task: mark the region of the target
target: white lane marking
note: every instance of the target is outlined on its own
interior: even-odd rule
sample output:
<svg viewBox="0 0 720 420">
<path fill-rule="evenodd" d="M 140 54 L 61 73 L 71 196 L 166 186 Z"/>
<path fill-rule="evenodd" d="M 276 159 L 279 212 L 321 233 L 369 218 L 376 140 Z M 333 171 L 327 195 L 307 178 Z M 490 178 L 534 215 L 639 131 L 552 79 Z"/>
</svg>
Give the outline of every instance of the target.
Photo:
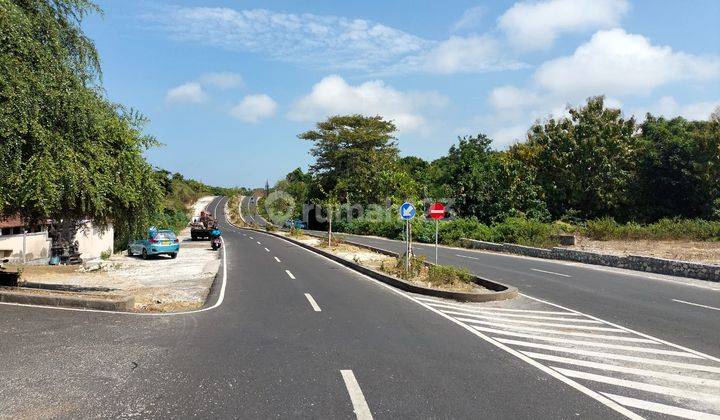
<svg viewBox="0 0 720 420">
<path fill-rule="evenodd" d="M 254 237 L 250 236 L 249 239 L 254 240 Z"/>
<path fill-rule="evenodd" d="M 217 302 L 213 306 L 205 308 L 184 312 L 166 313 L 154 313 L 130 312 L 88 309 L 78 308 L 60 307 L 41 305 L 4 302 L 0 302 L 0 305 L 17 306 L 43 309 L 94 313 L 123 315 L 130 316 L 155 316 L 160 317 L 181 316 L 200 313 L 215 309 L 221 305 L 224 300 L 227 282 L 227 259 L 226 254 L 227 245 L 221 236 L 223 255 L 223 279 Z M 217 214 L 217 209 L 221 198 L 216 205 L 214 214 Z"/>
<path fill-rule="evenodd" d="M 620 341 L 657 344 L 656 342 L 649 340 L 640 338 L 606 335 L 587 333 L 563 331 L 540 328 L 517 326 L 494 322 L 475 321 L 474 324 L 479 324 L 486 325 L 498 328 L 503 328 L 518 331 L 523 331 L 548 334 L 552 334 L 566 336 L 570 336 Z M 471 327 L 476 328 L 474 325 Z"/>
<path fill-rule="evenodd" d="M 598 347 L 638 352 L 674 356 L 694 358 L 701 358 L 698 356 L 690 353 L 668 350 L 613 344 L 602 342 L 595 342 L 569 339 L 565 338 L 541 336 L 502 330 L 474 326 L 474 328 L 480 331 L 496 334 L 529 339 L 536 340 L 579 345 L 594 347 Z"/>
<path fill-rule="evenodd" d="M 449 309 L 440 309 L 444 312 L 449 313 L 452 311 L 460 311 L 451 313 L 461 313 L 462 315 L 479 314 L 503 317 L 501 318 L 511 320 L 514 318 L 555 321 L 564 322 L 572 322 L 586 324 L 602 324 L 601 322 L 593 320 L 589 320 L 578 318 L 555 317 L 532 315 L 528 315 L 513 313 L 502 313 L 494 311 L 463 309 L 453 307 L 449 307 Z M 436 307 L 440 308 L 444 305 L 433 305 Z"/>
<path fill-rule="evenodd" d="M 459 254 L 455 254 L 456 256 L 468 259 L 477 260 L 479 260 L 479 258 L 475 257 L 468 256 Z"/>
<path fill-rule="evenodd" d="M 285 271 L 287 274 L 291 279 L 295 279 L 295 277 L 289 270 L 285 270 Z"/>
<path fill-rule="evenodd" d="M 686 301 L 676 299 L 672 299 L 673 301 L 690 305 L 701 307 L 714 310 L 720 311 L 720 308 L 704 305 Z"/>
<path fill-rule="evenodd" d="M 566 277 L 572 277 L 572 276 L 565 274 L 549 271 L 547 271 L 539 269 L 531 268 L 532 271 L 534 271 L 549 274 Z"/>
<path fill-rule="evenodd" d="M 309 293 L 305 293 L 305 296 L 309 302 L 314 311 L 319 312 L 322 310 L 314 299 Z"/>
<path fill-rule="evenodd" d="M 630 388 L 638 390 L 683 398 L 716 403 L 720 400 L 720 396 L 713 394 L 700 393 L 692 390 L 680 389 L 634 381 L 616 378 L 563 368 L 552 366 L 550 367 L 569 377 L 603 383 L 618 386 Z"/>
<path fill-rule="evenodd" d="M 270 250 L 266 247 L 264 248 L 266 252 L 270 252 Z"/>
<path fill-rule="evenodd" d="M 697 385 L 711 387 L 720 387 L 720 381 L 711 379 L 701 378 L 669 373 L 655 371 L 607 364 L 575 359 L 533 352 L 523 351 L 521 352 L 532 358 L 587 367 L 595 369 L 611 371 L 651 377 Z"/>
<path fill-rule="evenodd" d="M 353 370 L 342 370 L 340 371 L 352 403 L 355 415 L 360 420 L 371 420 L 372 416 L 370 410 L 360 387 L 352 371 Z"/>
<path fill-rule="evenodd" d="M 276 262 L 280 263 L 282 261 L 277 257 L 275 255 L 274 260 L 275 258 Z"/>
<path fill-rule="evenodd" d="M 260 241 L 256 241 L 258 245 L 261 245 L 261 242 Z"/>
<path fill-rule="evenodd" d="M 514 324 L 528 325 L 533 326 L 550 327 L 566 329 L 596 331 L 613 332 L 622 333 L 626 334 L 626 332 L 617 328 L 599 327 L 582 325 L 564 324 L 545 322 L 528 321 L 509 319 L 497 317 L 475 314 L 468 314 L 452 311 L 442 311 L 448 314 L 469 317 L 471 318 L 457 318 L 464 322 L 469 322 L 473 323 L 478 321 L 472 318 L 478 318 L 486 320 L 500 321 L 508 323 L 511 323 L 510 327 Z"/>
<path fill-rule="evenodd" d="M 682 418 L 691 419 L 720 420 L 720 416 L 708 413 L 662 404 L 608 393 L 602 392 L 602 394 L 621 404 L 629 407 L 636 408 Z"/>
<path fill-rule="evenodd" d="M 562 309 L 588 317 L 588 318 L 602 321 L 606 324 L 622 329 L 626 331 L 655 341 L 669 346 L 695 354 L 716 362 L 720 362 L 720 358 L 709 355 L 699 351 L 695 350 L 658 338 L 652 336 L 648 334 L 642 333 L 637 331 L 599 318 L 591 315 L 587 314 L 553 303 L 520 293 L 518 294 L 520 295 L 536 301 L 540 302 Z"/>
<path fill-rule="evenodd" d="M 684 369 L 704 371 L 714 373 L 720 373 L 720 368 L 712 366 L 684 363 L 652 359 L 641 357 L 629 356 L 612 353 L 608 353 L 585 350 L 547 345 L 499 338 L 494 339 L 502 343 L 553 351 L 568 353 L 605 359 L 610 359 L 634 362 L 638 363 L 680 368 Z"/>
<path fill-rule="evenodd" d="M 507 312 L 526 313 L 541 314 L 556 315 L 579 316 L 574 313 L 555 311 L 532 310 L 512 309 L 491 307 L 482 307 L 482 310 L 490 311 Z M 453 307 L 459 309 L 465 309 L 472 308 L 467 305 L 451 303 L 428 298 L 417 297 L 416 299 L 427 303 L 432 306 Z"/>
</svg>

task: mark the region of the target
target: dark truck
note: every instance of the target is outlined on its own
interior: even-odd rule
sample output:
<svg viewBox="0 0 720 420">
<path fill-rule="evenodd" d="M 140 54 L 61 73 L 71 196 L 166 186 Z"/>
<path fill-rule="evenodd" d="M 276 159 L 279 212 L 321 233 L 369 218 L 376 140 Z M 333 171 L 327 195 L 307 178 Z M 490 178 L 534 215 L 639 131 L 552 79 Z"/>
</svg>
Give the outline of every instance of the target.
<svg viewBox="0 0 720 420">
<path fill-rule="evenodd" d="M 196 218 L 190 223 L 191 231 L 191 240 L 210 239 L 210 233 L 217 224 L 217 221 L 210 212 L 201 211 L 200 216 Z"/>
</svg>

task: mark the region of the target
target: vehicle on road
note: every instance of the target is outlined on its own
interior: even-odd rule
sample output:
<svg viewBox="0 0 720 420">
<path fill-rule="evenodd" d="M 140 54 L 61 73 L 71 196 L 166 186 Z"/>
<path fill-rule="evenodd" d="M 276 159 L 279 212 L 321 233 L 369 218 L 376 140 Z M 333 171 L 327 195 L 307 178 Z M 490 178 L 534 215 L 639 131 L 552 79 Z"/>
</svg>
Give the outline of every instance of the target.
<svg viewBox="0 0 720 420">
<path fill-rule="evenodd" d="M 211 229 L 215 226 L 217 222 L 211 213 L 206 212 L 202 211 L 199 217 L 197 217 L 190 223 L 191 231 L 191 239 L 194 240 L 207 239 L 211 239 Z"/>
<path fill-rule="evenodd" d="M 210 236 L 211 246 L 213 250 L 217 250 L 222 246 L 222 242 L 220 238 L 221 234 L 221 230 L 219 228 L 215 227 L 210 231 Z"/>
<path fill-rule="evenodd" d="M 163 230 L 149 229 L 147 238 L 133 241 L 128 246 L 128 256 L 140 255 L 143 259 L 147 259 L 151 256 L 161 255 L 163 254 L 168 255 L 173 259 L 177 257 L 180 247 L 179 240 L 172 230 Z"/>
<path fill-rule="evenodd" d="M 293 228 L 298 229 L 307 229 L 307 224 L 301 220 L 299 219 L 290 219 L 285 221 L 284 226 L 284 227 L 289 229 Z"/>
</svg>

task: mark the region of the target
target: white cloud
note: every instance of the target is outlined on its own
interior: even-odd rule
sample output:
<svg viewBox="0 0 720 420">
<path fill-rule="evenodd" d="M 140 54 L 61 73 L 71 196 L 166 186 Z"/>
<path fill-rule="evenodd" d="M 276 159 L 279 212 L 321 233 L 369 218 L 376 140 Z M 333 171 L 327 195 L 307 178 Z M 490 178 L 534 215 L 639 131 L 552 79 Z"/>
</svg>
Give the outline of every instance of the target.
<svg viewBox="0 0 720 420">
<path fill-rule="evenodd" d="M 405 63 L 400 66 L 408 71 L 424 71 L 441 74 L 470 73 L 493 71 L 507 69 L 512 70 L 521 68 L 525 65 L 505 56 L 499 42 L 489 35 L 467 37 L 453 36 L 437 45 L 426 53 L 408 58 Z"/>
<path fill-rule="evenodd" d="M 527 90 L 521 89 L 511 85 L 507 85 L 493 89 L 490 94 L 489 101 L 494 108 L 499 109 L 517 109 L 522 108 L 536 104 L 541 100 L 537 93 Z"/>
<path fill-rule="evenodd" d="M 177 7 L 173 6 L 148 14 L 146 18 L 159 24 L 160 28 L 176 40 L 196 42 L 227 49 L 262 53 L 281 61 L 292 62 L 311 67 L 351 68 L 366 69 L 373 68 L 423 50 L 433 42 L 381 24 L 361 19 L 349 19 L 342 17 L 279 13 L 264 9 L 238 10 L 222 7 Z"/>
<path fill-rule="evenodd" d="M 649 112 L 654 115 L 670 118 L 681 116 L 689 120 L 708 120 L 712 112 L 718 107 L 720 107 L 720 100 L 716 101 L 704 101 L 681 105 L 671 96 L 664 96 L 654 104 L 647 108 L 637 109 L 631 113 L 640 120 L 644 120 L 646 112 Z"/>
<path fill-rule="evenodd" d="M 398 130 L 405 131 L 418 129 L 425 124 L 426 120 L 421 113 L 423 109 L 446 105 L 447 101 L 445 97 L 433 92 L 402 92 L 388 86 L 381 80 L 370 81 L 354 86 L 347 83 L 343 78 L 333 74 L 324 78 L 313 87 L 311 92 L 297 101 L 288 114 L 288 118 L 295 121 L 318 121 L 330 115 L 356 113 L 367 115 L 380 115 L 395 122 Z"/>
<path fill-rule="evenodd" d="M 575 98 L 599 94 L 617 95 L 630 94 L 647 94 L 660 85 L 680 81 L 699 81 L 720 78 L 720 59 L 716 57 L 704 57 L 673 51 L 669 46 L 653 46 L 646 37 L 627 33 L 621 29 L 614 29 L 595 33 L 590 41 L 577 48 L 573 55 L 554 59 L 544 63 L 535 73 L 534 78 L 539 85 L 555 93 Z"/>
<path fill-rule="evenodd" d="M 165 98 L 168 103 L 178 104 L 183 103 L 191 103 L 195 104 L 204 102 L 207 98 L 207 96 L 199 82 L 188 82 L 173 88 L 168 91 Z"/>
<path fill-rule="evenodd" d="M 499 149 L 503 149 L 515 143 L 524 141 L 528 130 L 531 126 L 528 124 L 521 124 L 502 128 L 501 128 L 492 133 L 490 137 L 493 139 L 493 146 Z"/>
<path fill-rule="evenodd" d="M 523 1 L 515 4 L 498 18 L 498 26 L 515 46 L 524 50 L 544 49 L 550 47 L 558 36 L 563 33 L 584 32 L 599 29 L 611 28 L 618 26 L 620 19 L 628 10 L 629 6 L 627 0 L 548 0 L 539 2 L 529 1 Z"/>
<path fill-rule="evenodd" d="M 452 29 L 454 31 L 460 31 L 466 29 L 470 29 L 478 26 L 482 20 L 485 14 L 485 9 L 482 5 L 466 9 L 462 16 L 458 21 L 453 24 Z"/>
<path fill-rule="evenodd" d="M 277 103 L 269 96 L 265 94 L 256 94 L 254 95 L 247 95 L 234 107 L 230 111 L 232 116 L 244 122 L 252 123 L 256 123 L 262 119 L 270 117 L 274 115 L 277 108 Z"/>
<path fill-rule="evenodd" d="M 480 72 L 520 68 L 519 63 L 507 58 L 498 42 L 489 36 L 453 37 L 443 41 L 428 40 L 382 24 L 362 19 L 349 19 L 345 17 L 279 13 L 264 9 L 238 10 L 222 7 L 185 7 L 167 6 L 145 17 L 176 41 L 194 42 L 234 51 L 247 51 L 265 55 L 272 59 L 308 67 L 335 70 L 362 70 L 376 74 L 424 71 L 433 73 Z M 471 24 L 479 15 L 479 7 L 467 11 L 465 17 L 458 23 L 462 27 Z"/>
<path fill-rule="evenodd" d="M 200 83 L 207 86 L 212 86 L 221 89 L 229 89 L 243 87 L 244 83 L 241 75 L 231 72 L 213 72 L 204 74 L 200 78 Z"/>
</svg>

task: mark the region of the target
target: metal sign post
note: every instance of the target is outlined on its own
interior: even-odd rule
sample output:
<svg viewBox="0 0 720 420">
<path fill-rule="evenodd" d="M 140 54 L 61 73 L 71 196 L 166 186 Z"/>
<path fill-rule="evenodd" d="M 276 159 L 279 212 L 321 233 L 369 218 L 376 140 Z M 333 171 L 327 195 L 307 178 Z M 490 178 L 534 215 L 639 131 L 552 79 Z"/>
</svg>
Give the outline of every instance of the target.
<svg viewBox="0 0 720 420">
<path fill-rule="evenodd" d="M 401 205 L 399 209 L 400 217 L 406 221 L 406 273 L 409 273 L 410 269 L 411 245 L 411 228 L 410 221 L 416 214 L 416 209 L 410 202 L 406 202 Z"/>
<path fill-rule="evenodd" d="M 431 218 L 435 219 L 436 223 L 435 238 L 435 264 L 438 264 L 438 240 L 439 220 L 444 218 L 445 212 L 445 206 L 441 203 L 434 203 L 430 208 L 429 214 Z"/>
</svg>

